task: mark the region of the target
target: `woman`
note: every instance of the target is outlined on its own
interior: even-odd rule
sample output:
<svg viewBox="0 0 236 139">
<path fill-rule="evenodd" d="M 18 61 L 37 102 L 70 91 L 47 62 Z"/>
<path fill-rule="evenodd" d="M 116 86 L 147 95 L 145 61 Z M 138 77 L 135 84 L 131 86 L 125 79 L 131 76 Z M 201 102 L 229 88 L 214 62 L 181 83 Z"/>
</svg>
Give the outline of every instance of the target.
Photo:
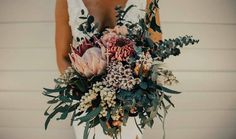
<svg viewBox="0 0 236 139">
<path fill-rule="evenodd" d="M 60 73 L 63 73 L 66 68 L 70 65 L 68 58 L 68 54 L 70 51 L 70 45 L 77 46 L 76 37 L 83 35 L 77 29 L 81 21 L 79 20 L 80 12 L 83 9 L 95 18 L 95 22 L 99 23 L 99 30 L 103 30 L 106 27 L 113 28 L 116 24 L 115 12 L 115 8 L 118 4 L 123 8 L 132 4 L 137 6 L 136 11 L 132 11 L 127 15 L 127 19 L 130 19 L 132 21 L 137 21 L 139 16 L 144 16 L 144 12 L 140 9 L 146 10 L 144 9 L 148 6 L 151 0 L 146 0 L 148 1 L 142 0 L 57 0 L 56 5 L 55 17 L 56 19 L 56 38 L 55 36 L 56 45 L 57 63 Z M 135 125 L 133 119 L 129 119 L 128 123 L 126 127 L 122 128 L 122 139 L 141 139 L 142 137 Z M 75 121 L 74 126 L 76 137 L 76 139 L 82 139 L 83 135 L 83 126 L 77 127 Z M 101 127 L 95 129 L 97 139 L 103 139 L 110 138 L 103 134 Z M 153 32 L 150 28 L 151 37 L 155 42 L 161 40 L 161 33 Z M 161 24 L 160 23 L 158 13 L 156 10 L 157 23 Z"/>
</svg>

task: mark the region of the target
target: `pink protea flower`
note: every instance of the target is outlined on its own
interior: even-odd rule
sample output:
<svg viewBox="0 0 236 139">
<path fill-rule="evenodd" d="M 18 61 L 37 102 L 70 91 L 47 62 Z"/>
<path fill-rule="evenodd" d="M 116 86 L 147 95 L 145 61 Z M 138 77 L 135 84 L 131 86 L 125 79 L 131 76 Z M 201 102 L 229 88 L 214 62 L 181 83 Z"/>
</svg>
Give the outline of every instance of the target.
<svg viewBox="0 0 236 139">
<path fill-rule="evenodd" d="M 129 57 L 133 55 L 135 51 L 134 50 L 134 42 L 131 40 L 127 38 L 118 36 L 116 33 L 112 32 L 105 34 L 101 39 L 103 44 L 106 46 L 107 52 L 108 53 L 111 60 L 126 61 L 127 61 Z"/>
<path fill-rule="evenodd" d="M 84 38 L 84 39 L 80 45 L 78 46 L 77 47 L 78 50 L 75 52 L 81 56 L 85 53 L 86 50 L 93 47 L 93 44 L 86 38 Z"/>
<path fill-rule="evenodd" d="M 76 49 L 72 47 L 72 51 L 69 55 L 70 59 L 72 63 L 72 65 L 75 69 L 75 70 L 81 74 L 86 77 L 90 77 L 95 76 L 100 74 L 105 70 L 106 66 L 105 52 L 104 50 L 106 49 L 102 49 L 97 47 L 92 47 L 86 50 L 85 51 L 81 57 L 81 53 Z"/>
</svg>

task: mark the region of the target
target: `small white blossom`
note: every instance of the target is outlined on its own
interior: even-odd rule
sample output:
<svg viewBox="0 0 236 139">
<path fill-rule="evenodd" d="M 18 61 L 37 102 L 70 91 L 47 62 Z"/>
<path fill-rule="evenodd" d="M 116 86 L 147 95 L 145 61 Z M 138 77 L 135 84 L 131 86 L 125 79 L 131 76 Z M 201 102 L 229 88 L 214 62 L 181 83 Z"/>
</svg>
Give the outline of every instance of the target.
<svg viewBox="0 0 236 139">
<path fill-rule="evenodd" d="M 124 117 L 124 112 L 122 108 L 120 106 L 120 108 L 116 110 L 111 112 L 111 118 L 115 121 L 121 120 L 120 119 L 123 115 Z"/>
<path fill-rule="evenodd" d="M 76 76 L 74 73 L 75 71 L 72 67 L 68 67 L 64 72 L 64 74 L 63 72 L 57 80 L 57 85 L 63 86 L 67 86 L 67 85 L 72 78 Z"/>
<path fill-rule="evenodd" d="M 136 78 L 133 77 L 133 72 L 129 65 L 125 65 L 125 66 L 120 62 L 111 62 L 108 67 L 108 73 L 103 82 L 106 86 L 110 87 L 119 88 L 127 90 L 132 90 L 135 85 L 140 83 L 140 79 Z"/>
<path fill-rule="evenodd" d="M 167 85 L 169 86 L 173 84 L 178 83 L 178 81 L 174 75 L 173 75 L 172 71 L 166 70 L 162 68 L 157 68 L 155 72 L 158 74 L 155 76 L 154 76 L 153 80 L 157 82 L 158 84 Z"/>
<path fill-rule="evenodd" d="M 103 84 L 100 82 L 98 82 L 94 84 L 93 85 L 92 89 L 91 89 L 81 97 L 80 104 L 78 108 L 79 110 L 79 112 L 81 112 L 85 111 L 92 106 L 92 101 L 96 99 L 98 95 L 98 92 L 102 89 L 99 87 Z"/>
<path fill-rule="evenodd" d="M 144 52 L 139 55 L 139 60 L 136 61 L 136 66 L 141 67 L 141 63 L 143 67 L 143 69 L 148 70 L 152 67 L 153 63 L 153 59 L 150 54 L 149 52 L 144 53 Z"/>
</svg>

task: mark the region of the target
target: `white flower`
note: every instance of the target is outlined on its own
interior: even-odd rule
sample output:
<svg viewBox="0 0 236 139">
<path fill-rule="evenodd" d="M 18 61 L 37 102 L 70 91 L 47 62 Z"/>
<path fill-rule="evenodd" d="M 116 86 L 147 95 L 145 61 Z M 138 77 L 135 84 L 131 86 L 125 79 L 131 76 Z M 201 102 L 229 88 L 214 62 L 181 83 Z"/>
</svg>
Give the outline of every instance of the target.
<svg viewBox="0 0 236 139">
<path fill-rule="evenodd" d="M 121 120 L 120 119 L 124 114 L 123 109 L 121 107 L 116 110 L 114 111 L 111 111 L 111 118 L 115 121 Z"/>
<path fill-rule="evenodd" d="M 104 82 L 105 85 L 109 87 L 119 88 L 127 90 L 132 90 L 135 85 L 140 83 L 133 77 L 133 72 L 129 65 L 125 65 L 125 66 L 120 62 L 116 62 L 114 61 L 110 63 L 108 67 L 108 73 L 106 77 L 103 82 Z"/>
<path fill-rule="evenodd" d="M 113 32 L 119 35 L 123 35 L 124 36 L 128 34 L 128 30 L 126 26 L 122 25 L 124 26 L 120 26 L 118 25 L 113 28 L 115 29 L 107 29 L 109 33 L 110 31 L 110 33 Z"/>
<path fill-rule="evenodd" d="M 154 61 L 149 52 L 144 53 L 143 51 L 140 55 L 139 53 L 139 59 L 137 60 L 136 61 L 135 74 L 138 75 L 140 70 L 142 71 L 143 75 L 145 75 L 150 70 L 153 65 Z M 142 68 L 141 70 L 141 66 L 142 64 Z"/>
<path fill-rule="evenodd" d="M 178 83 L 178 81 L 171 71 L 163 69 L 164 68 L 160 68 L 156 66 L 153 69 L 152 80 L 156 82 L 158 84 L 164 85 L 168 85 L 169 86 L 173 84 Z"/>
<path fill-rule="evenodd" d="M 85 111 L 92 106 L 92 101 L 96 99 L 98 95 L 98 92 L 102 91 L 101 90 L 102 83 L 100 82 L 96 82 L 98 83 L 93 84 L 92 90 L 91 88 L 86 94 L 85 92 L 85 95 L 81 97 L 80 104 L 78 108 L 79 110 L 79 112 L 81 112 Z"/>
</svg>

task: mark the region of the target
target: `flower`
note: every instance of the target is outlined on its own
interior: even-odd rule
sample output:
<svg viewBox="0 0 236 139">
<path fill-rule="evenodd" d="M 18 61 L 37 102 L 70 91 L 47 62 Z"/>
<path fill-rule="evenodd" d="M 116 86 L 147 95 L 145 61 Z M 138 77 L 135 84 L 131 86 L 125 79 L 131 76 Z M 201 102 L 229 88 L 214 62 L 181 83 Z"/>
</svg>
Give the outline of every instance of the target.
<svg viewBox="0 0 236 139">
<path fill-rule="evenodd" d="M 110 114 L 111 114 L 111 118 L 115 121 L 121 120 L 121 119 L 124 115 L 124 111 L 122 107 L 117 108 L 119 109 L 113 109 Z"/>
<path fill-rule="evenodd" d="M 57 85 L 64 86 L 66 86 L 75 75 L 74 74 L 75 70 L 70 66 L 60 75 L 60 77 L 56 79 L 57 81 Z"/>
<path fill-rule="evenodd" d="M 104 86 L 103 87 L 100 91 L 100 94 L 101 100 L 100 104 L 102 108 L 102 111 L 101 111 L 99 116 L 102 117 L 106 117 L 107 115 L 107 109 L 110 108 L 115 107 L 116 101 L 115 102 L 116 96 L 116 94 L 115 89 L 110 87 L 111 88 L 108 88 Z"/>
<path fill-rule="evenodd" d="M 153 64 L 153 59 L 150 54 L 149 52 L 143 53 L 145 52 L 141 53 L 139 56 L 139 58 L 140 59 L 136 60 L 136 65 L 134 70 L 136 75 L 138 75 L 140 70 L 142 70 L 143 76 L 144 75 L 146 75 L 152 66 Z M 142 69 L 141 68 L 142 66 Z"/>
<path fill-rule="evenodd" d="M 103 91 L 104 85 L 103 86 L 102 82 L 96 82 L 89 91 L 88 93 L 85 93 L 85 95 L 81 97 L 80 104 L 78 108 L 79 110 L 79 112 L 81 112 L 85 111 L 92 106 L 92 101 L 96 99 L 98 95 L 101 91 L 102 89 Z"/>
<path fill-rule="evenodd" d="M 91 41 L 90 41 L 86 38 L 84 38 L 84 39 L 80 45 L 78 46 L 77 47 L 77 51 L 76 51 L 78 55 L 82 56 L 85 52 L 86 50 L 93 47 L 93 45 Z"/>
<path fill-rule="evenodd" d="M 151 77 L 152 81 L 156 82 L 158 84 L 165 85 L 169 85 L 169 86 L 173 84 L 178 83 L 178 81 L 172 72 L 173 71 L 162 69 L 164 68 L 161 68 L 156 65 L 154 67 L 153 65 L 152 73 Z"/>
<path fill-rule="evenodd" d="M 107 107 L 111 108 L 109 107 L 114 107 L 116 103 L 115 101 L 116 97 L 116 94 L 115 89 L 111 88 L 104 87 L 100 92 L 101 100 L 101 105 L 103 108 L 104 106 Z"/>
<path fill-rule="evenodd" d="M 82 75 L 86 77 L 90 77 L 95 76 L 100 74 L 105 70 L 106 66 L 106 60 L 104 54 L 103 49 L 96 47 L 92 47 L 86 50 L 83 54 L 78 51 L 78 50 L 72 47 L 72 52 L 69 56 L 73 66 L 77 72 L 81 73 Z M 82 58 L 81 55 L 81 53 L 82 54 Z"/>
<path fill-rule="evenodd" d="M 107 70 L 108 71 L 107 75 L 104 79 L 103 84 L 104 84 L 109 87 L 113 87 L 117 89 L 120 88 L 126 90 L 132 90 L 135 85 L 140 83 L 140 79 L 138 78 L 134 78 L 133 76 L 133 72 L 129 64 L 124 66 L 121 62 L 117 62 L 113 61 L 108 65 Z"/>
<path fill-rule="evenodd" d="M 135 51 L 134 48 L 134 42 L 131 40 L 127 38 L 120 36 L 113 32 L 108 32 L 110 33 L 104 34 L 104 35 L 101 39 L 101 41 L 105 46 L 107 50 L 107 54 L 108 53 L 111 60 L 126 61 L 127 61 L 129 57 L 133 55 Z"/>
<path fill-rule="evenodd" d="M 161 69 L 163 68 L 158 68 L 157 73 L 158 71 L 159 76 L 157 76 L 156 81 L 159 85 L 160 84 L 171 86 L 170 85 L 178 83 L 178 81 L 172 72 L 172 71 Z"/>
<path fill-rule="evenodd" d="M 119 35 L 123 35 L 124 36 L 128 34 L 128 30 L 126 26 L 120 26 L 118 25 L 116 26 L 112 29 L 108 29 L 107 28 L 108 32 L 113 32 Z"/>
<path fill-rule="evenodd" d="M 84 97 L 83 95 L 80 101 L 80 104 L 78 108 L 79 112 L 84 112 L 85 111 L 92 106 L 92 100 L 95 100 L 96 99 L 98 94 L 97 93 L 95 90 L 91 89 L 90 89 L 88 93 L 85 93 Z"/>
</svg>

